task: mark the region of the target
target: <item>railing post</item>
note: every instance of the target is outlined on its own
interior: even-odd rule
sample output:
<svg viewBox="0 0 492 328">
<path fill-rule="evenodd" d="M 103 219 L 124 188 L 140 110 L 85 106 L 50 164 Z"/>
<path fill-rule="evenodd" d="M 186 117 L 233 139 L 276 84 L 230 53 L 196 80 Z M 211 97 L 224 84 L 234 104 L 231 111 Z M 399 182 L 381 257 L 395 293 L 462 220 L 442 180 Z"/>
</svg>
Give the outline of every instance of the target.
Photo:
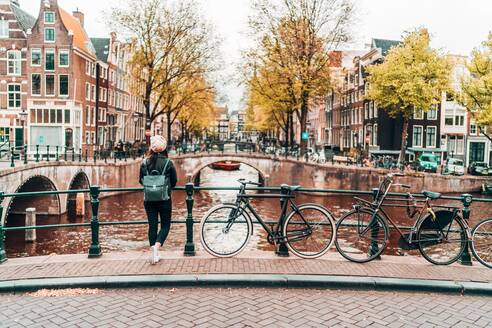
<svg viewBox="0 0 492 328">
<path fill-rule="evenodd" d="M 11 148 L 10 160 L 11 159 L 10 167 L 13 167 L 11 168 L 15 167 L 14 157 L 14 153 L 15 149 L 16 148 L 12 147 Z"/>
<path fill-rule="evenodd" d="M 93 154 L 93 161 L 95 165 L 97 161 L 97 151 L 94 147 Z"/>
<path fill-rule="evenodd" d="M 379 246 L 376 242 L 372 241 L 369 250 L 369 255 L 371 256 L 379 251 Z M 371 229 L 371 237 L 373 240 L 376 239 L 379 233 L 379 226 L 376 226 Z M 372 191 L 373 196 L 373 200 L 376 200 L 379 192 L 379 189 L 377 188 L 373 188 Z M 375 259 L 381 259 L 381 256 L 379 256 Z"/>
<path fill-rule="evenodd" d="M 88 162 L 88 148 L 85 149 L 84 161 L 87 162 Z M 81 156 L 82 158 L 82 150 L 81 148 L 79 155 L 79 161 L 82 161 Z"/>
<path fill-rule="evenodd" d="M 46 150 L 47 148 L 46 157 L 47 155 L 47 160 L 49 163 L 50 159 L 50 152 L 49 154 L 50 147 L 48 144 Z"/>
<path fill-rule="evenodd" d="M 187 197 L 186 198 L 187 213 L 186 224 L 186 228 L 187 236 L 184 252 L 184 256 L 195 256 L 195 247 L 193 239 L 193 228 L 194 224 L 192 211 L 194 203 L 193 195 L 194 191 L 194 187 L 193 183 L 187 183 L 185 187 Z"/>
<path fill-rule="evenodd" d="M 101 248 L 99 242 L 99 219 L 98 214 L 99 206 L 99 202 L 100 186 L 91 186 L 90 189 L 91 205 L 92 209 L 91 226 L 91 245 L 89 249 L 89 253 L 88 257 L 92 258 L 101 257 Z"/>
<path fill-rule="evenodd" d="M 59 146 L 56 146 L 56 160 L 58 163 L 59 159 Z"/>
<path fill-rule="evenodd" d="M 276 250 L 276 254 L 281 257 L 288 257 L 289 255 L 288 249 L 286 245 L 284 240 L 280 240 L 282 241 L 279 241 L 278 247 Z M 288 200 L 287 198 L 282 198 L 281 197 L 280 202 L 281 209 L 283 209 L 284 205 Z M 280 227 L 282 227 L 286 218 L 286 217 L 285 213 L 280 219 L 279 224 Z M 288 192 L 288 188 L 287 190 L 283 185 L 281 188 L 281 194 L 285 196 Z"/>
<path fill-rule="evenodd" d="M 3 215 L 3 208 L 4 192 L 0 192 L 0 263 L 7 261 L 7 257 L 5 249 L 5 242 L 4 244 L 5 236 L 5 232 L 3 229 L 3 225 L 1 221 L 1 219 Z"/>
<path fill-rule="evenodd" d="M 28 146 L 26 145 L 24 145 L 24 164 L 27 165 L 28 163 Z"/>
<path fill-rule="evenodd" d="M 67 159 L 67 148 L 65 145 L 64 152 L 64 160 L 66 163 Z"/>
<path fill-rule="evenodd" d="M 36 149 L 35 160 L 37 164 L 39 161 L 39 145 L 36 145 Z"/>
<path fill-rule="evenodd" d="M 470 217 L 470 207 L 473 201 L 473 199 L 472 195 L 468 194 L 464 194 L 460 197 L 462 198 L 463 207 L 462 211 L 463 215 L 463 220 L 468 221 Z M 468 266 L 472 266 L 472 261 L 469 249 L 470 243 L 471 241 L 467 239 L 467 242 L 466 242 L 464 251 L 460 259 L 460 264 Z"/>
<path fill-rule="evenodd" d="M 74 162 L 75 160 L 75 149 L 76 148 L 72 147 L 72 157 L 71 161 Z"/>
</svg>

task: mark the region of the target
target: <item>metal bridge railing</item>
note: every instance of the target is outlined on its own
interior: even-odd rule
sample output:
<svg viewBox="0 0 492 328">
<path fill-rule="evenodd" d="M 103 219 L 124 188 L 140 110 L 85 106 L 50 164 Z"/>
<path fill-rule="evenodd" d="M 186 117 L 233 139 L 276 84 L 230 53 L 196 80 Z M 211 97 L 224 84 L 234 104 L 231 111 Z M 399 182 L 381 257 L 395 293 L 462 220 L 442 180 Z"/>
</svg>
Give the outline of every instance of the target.
<svg viewBox="0 0 492 328">
<path fill-rule="evenodd" d="M 88 189 L 57 191 L 45 191 L 16 193 L 8 194 L 0 191 L 0 218 L 3 218 L 4 211 L 3 202 L 6 198 L 21 197 L 31 197 L 51 195 L 89 193 L 91 206 L 91 218 L 90 223 L 58 224 L 43 225 L 16 227 L 8 227 L 4 226 L 3 222 L 0 222 L 0 263 L 6 262 L 7 258 L 4 241 L 5 241 L 6 232 L 13 231 L 23 231 L 36 229 L 59 228 L 90 227 L 91 231 L 91 242 L 88 251 L 88 257 L 93 258 L 101 256 L 102 252 L 99 240 L 100 226 L 115 225 L 136 225 L 147 224 L 146 220 L 106 222 L 100 222 L 99 217 L 99 201 L 101 193 L 128 192 L 141 192 L 144 188 L 102 188 L 98 186 L 92 186 Z M 186 242 L 184 248 L 184 256 L 195 256 L 194 224 L 199 222 L 193 219 L 194 197 L 194 193 L 198 191 L 210 191 L 214 190 L 229 191 L 239 190 L 239 187 L 198 187 L 190 183 L 183 186 L 178 186 L 173 190 L 187 193 L 185 198 L 187 212 L 185 220 L 174 220 L 173 223 L 182 224 L 186 224 Z M 375 196 L 375 190 L 371 191 L 328 189 L 300 188 L 298 192 L 310 193 L 324 195 L 330 194 L 357 195 Z M 462 210 L 464 219 L 468 220 L 470 216 L 470 207 L 473 201 L 492 203 L 492 199 L 473 198 L 468 193 L 461 196 L 443 196 L 441 199 L 462 202 Z M 252 187 L 246 190 L 251 191 L 276 192 L 281 191 L 281 187 Z M 471 265 L 471 257 L 467 247 L 461 261 L 462 264 Z M 390 193 L 391 196 L 406 196 L 409 194 L 395 193 Z M 423 194 L 415 194 L 411 196 L 418 198 L 423 198 Z M 400 227 L 404 229 L 409 227 Z"/>
</svg>

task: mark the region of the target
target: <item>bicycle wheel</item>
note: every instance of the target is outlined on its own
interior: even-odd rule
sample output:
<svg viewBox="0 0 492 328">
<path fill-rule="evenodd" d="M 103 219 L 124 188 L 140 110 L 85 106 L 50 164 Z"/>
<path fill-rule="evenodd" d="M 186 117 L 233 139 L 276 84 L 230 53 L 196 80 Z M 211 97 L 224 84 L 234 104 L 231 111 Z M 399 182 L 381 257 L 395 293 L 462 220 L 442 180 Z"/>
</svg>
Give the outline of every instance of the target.
<svg viewBox="0 0 492 328">
<path fill-rule="evenodd" d="M 492 218 L 483 221 L 478 224 L 472 231 L 472 252 L 476 259 L 481 263 L 487 267 L 492 269 Z"/>
<path fill-rule="evenodd" d="M 338 251 L 343 257 L 353 262 L 362 263 L 368 262 L 378 257 L 384 250 L 386 246 L 389 234 L 387 223 L 383 218 L 376 214 L 372 210 L 365 208 L 359 208 L 348 213 L 337 222 L 337 234 L 335 244 Z"/>
<path fill-rule="evenodd" d="M 299 207 L 298 211 L 294 211 L 289 214 L 282 228 L 283 236 L 285 236 L 286 244 L 290 251 L 301 258 L 316 258 L 325 254 L 333 244 L 336 236 L 336 231 L 334 219 L 328 210 L 321 206 L 314 204 L 304 204 Z"/>
<path fill-rule="evenodd" d="M 435 218 L 431 214 L 423 219 L 419 226 L 417 233 L 417 240 L 420 252 L 426 260 L 436 265 L 448 265 L 453 263 L 460 258 L 466 246 L 468 240 L 465 226 L 461 223 L 461 218 L 450 211 L 438 211 Z"/>
<path fill-rule="evenodd" d="M 201 242 L 205 250 L 212 255 L 218 257 L 231 257 L 236 255 L 242 251 L 248 243 L 252 232 L 252 223 L 248 214 L 242 210 L 239 212 L 237 205 L 228 204 L 224 204 L 213 207 L 205 214 L 201 221 L 200 228 Z"/>
</svg>

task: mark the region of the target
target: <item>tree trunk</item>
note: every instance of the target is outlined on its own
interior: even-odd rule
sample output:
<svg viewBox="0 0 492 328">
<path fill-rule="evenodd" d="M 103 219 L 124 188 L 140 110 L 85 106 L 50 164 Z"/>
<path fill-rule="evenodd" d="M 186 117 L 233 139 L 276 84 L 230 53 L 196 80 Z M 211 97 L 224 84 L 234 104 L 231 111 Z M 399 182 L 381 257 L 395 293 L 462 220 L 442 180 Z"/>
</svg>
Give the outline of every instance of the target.
<svg viewBox="0 0 492 328">
<path fill-rule="evenodd" d="M 409 121 L 408 119 L 405 115 L 404 118 L 402 132 L 402 140 L 401 145 L 400 156 L 398 162 L 398 164 L 401 168 L 405 160 L 406 154 L 406 150 L 408 135 L 408 131 Z"/>
<path fill-rule="evenodd" d="M 167 127 L 167 141 L 169 146 L 171 143 L 171 136 L 172 138 L 171 131 L 172 124 L 171 121 L 171 113 L 169 112 L 166 113 L 167 123 L 166 121 Z"/>
<path fill-rule="evenodd" d="M 151 118 L 150 105 L 151 107 L 150 100 L 152 92 L 152 83 L 147 81 L 146 85 L 144 101 L 145 113 L 145 129 L 146 145 L 149 146 L 150 144 L 150 134 L 152 133 L 149 133 L 151 129 Z"/>
<path fill-rule="evenodd" d="M 289 114 L 289 142 L 291 146 L 291 150 L 293 150 L 294 146 L 294 142 L 295 138 L 294 133 L 294 126 L 293 121 L 294 117 L 293 112 L 292 110 Z"/>
<path fill-rule="evenodd" d="M 309 109 L 308 106 L 309 97 L 309 93 L 305 91 L 302 95 L 301 111 L 300 116 L 300 131 L 301 133 L 300 138 L 301 156 L 303 156 L 306 152 L 307 147 L 308 143 L 308 140 L 303 140 L 302 135 L 303 132 L 306 132 L 307 118 Z"/>
<path fill-rule="evenodd" d="M 290 121 L 290 117 L 288 117 L 284 128 L 283 129 L 285 139 L 284 140 L 284 145 L 286 148 L 289 147 L 289 135 Z"/>
</svg>

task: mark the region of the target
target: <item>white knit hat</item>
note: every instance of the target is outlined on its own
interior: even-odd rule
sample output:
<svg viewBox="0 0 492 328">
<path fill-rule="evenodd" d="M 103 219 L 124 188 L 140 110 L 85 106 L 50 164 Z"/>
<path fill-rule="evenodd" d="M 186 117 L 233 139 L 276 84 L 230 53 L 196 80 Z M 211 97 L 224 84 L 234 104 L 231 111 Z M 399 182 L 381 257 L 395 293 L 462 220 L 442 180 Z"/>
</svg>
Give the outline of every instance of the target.
<svg viewBox="0 0 492 328">
<path fill-rule="evenodd" d="M 155 135 L 157 136 L 152 136 L 150 140 L 150 149 L 155 153 L 159 153 L 164 151 L 167 147 L 167 142 L 165 138 L 159 135 Z"/>
</svg>

